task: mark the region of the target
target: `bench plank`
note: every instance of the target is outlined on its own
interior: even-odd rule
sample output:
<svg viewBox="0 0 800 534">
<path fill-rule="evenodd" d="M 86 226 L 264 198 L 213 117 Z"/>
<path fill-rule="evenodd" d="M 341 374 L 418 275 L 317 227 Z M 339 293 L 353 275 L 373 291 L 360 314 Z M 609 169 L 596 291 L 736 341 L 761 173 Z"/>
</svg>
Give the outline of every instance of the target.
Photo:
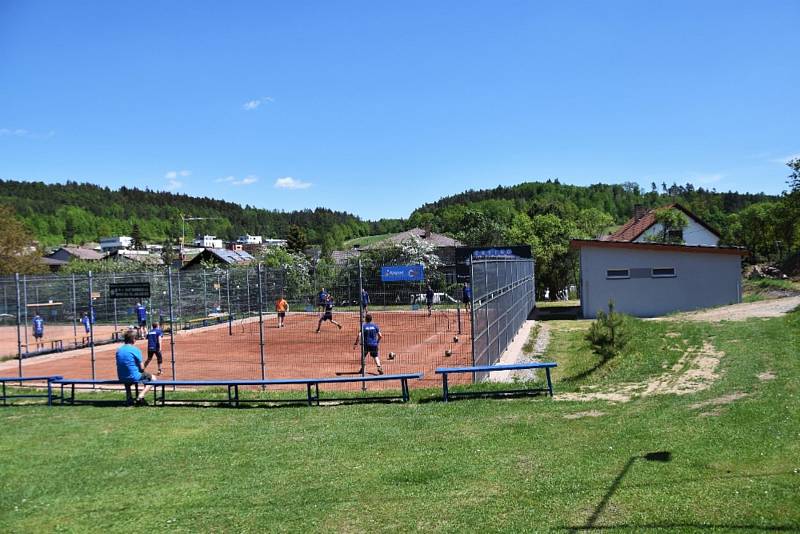
<svg viewBox="0 0 800 534">
<path fill-rule="evenodd" d="M 48 407 L 52 405 L 52 383 L 56 380 L 62 378 L 60 375 L 40 375 L 37 376 L 0 377 L 0 382 L 2 385 L 2 401 L 4 406 L 7 405 L 7 400 L 15 398 L 47 398 Z M 8 394 L 6 386 L 8 382 L 31 382 L 34 381 L 47 381 L 47 394 Z"/>
<path fill-rule="evenodd" d="M 553 362 L 525 362 L 527 363 L 508 364 L 485 366 L 474 366 L 447 368 L 436 368 L 435 373 L 442 375 L 443 401 L 448 402 L 450 398 L 448 382 L 448 374 L 453 373 L 467 373 L 484 372 L 488 373 L 497 371 L 533 369 L 541 368 L 545 369 L 547 382 L 547 391 L 552 399 L 553 393 L 551 374 L 551 369 L 557 367 L 557 363 Z M 540 391 L 533 389 L 526 390 L 517 390 L 520 391 Z"/>
</svg>

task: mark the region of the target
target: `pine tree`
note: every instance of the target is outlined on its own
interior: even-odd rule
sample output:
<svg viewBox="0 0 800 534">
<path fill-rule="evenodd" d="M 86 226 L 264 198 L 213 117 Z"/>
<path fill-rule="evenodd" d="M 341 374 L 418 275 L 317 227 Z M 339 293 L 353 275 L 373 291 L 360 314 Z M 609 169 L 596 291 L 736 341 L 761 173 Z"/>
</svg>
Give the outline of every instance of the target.
<svg viewBox="0 0 800 534">
<path fill-rule="evenodd" d="M 287 250 L 294 252 L 302 252 L 308 247 L 307 237 L 303 229 L 296 225 L 291 225 L 287 237 Z"/>
<path fill-rule="evenodd" d="M 141 231 L 138 223 L 134 223 L 132 229 L 131 235 L 132 239 L 132 248 L 136 250 L 142 249 L 144 244 L 143 245 Z"/>
</svg>

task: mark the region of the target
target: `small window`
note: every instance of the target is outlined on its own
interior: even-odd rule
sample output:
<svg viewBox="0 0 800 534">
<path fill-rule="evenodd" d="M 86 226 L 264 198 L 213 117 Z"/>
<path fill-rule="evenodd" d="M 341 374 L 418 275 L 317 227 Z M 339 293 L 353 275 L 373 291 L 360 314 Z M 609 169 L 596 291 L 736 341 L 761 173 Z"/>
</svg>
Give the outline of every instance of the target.
<svg viewBox="0 0 800 534">
<path fill-rule="evenodd" d="M 672 277 L 676 277 L 676 273 L 675 268 L 653 268 L 650 275 L 654 278 Z"/>
<path fill-rule="evenodd" d="M 625 279 L 630 278 L 630 273 L 629 269 L 608 269 L 607 272 L 607 279 Z"/>
</svg>

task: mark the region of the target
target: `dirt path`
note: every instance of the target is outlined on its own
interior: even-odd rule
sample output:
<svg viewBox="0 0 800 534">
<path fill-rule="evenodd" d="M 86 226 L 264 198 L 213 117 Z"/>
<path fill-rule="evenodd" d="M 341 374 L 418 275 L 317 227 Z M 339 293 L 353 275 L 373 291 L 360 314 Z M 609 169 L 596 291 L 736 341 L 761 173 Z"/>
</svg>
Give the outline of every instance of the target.
<svg viewBox="0 0 800 534">
<path fill-rule="evenodd" d="M 599 400 L 622 403 L 627 402 L 637 397 L 643 397 L 668 394 L 683 395 L 694 393 L 708 389 L 720 377 L 718 366 L 725 353 L 715 349 L 711 343 L 705 342 L 702 347 L 691 347 L 685 352 L 672 368 L 646 382 L 620 384 L 610 389 L 601 391 L 597 390 L 597 386 L 588 386 L 582 392 L 554 395 L 554 400 L 584 401 Z"/>
<path fill-rule="evenodd" d="M 750 318 L 760 318 L 778 317 L 800 306 L 800 296 L 793 296 L 784 298 L 737 304 L 716 308 L 691 312 L 687 312 L 665 317 L 652 318 L 648 320 L 671 321 L 682 321 L 687 320 L 692 321 L 717 322 L 725 320 L 730 321 L 738 321 Z"/>
</svg>

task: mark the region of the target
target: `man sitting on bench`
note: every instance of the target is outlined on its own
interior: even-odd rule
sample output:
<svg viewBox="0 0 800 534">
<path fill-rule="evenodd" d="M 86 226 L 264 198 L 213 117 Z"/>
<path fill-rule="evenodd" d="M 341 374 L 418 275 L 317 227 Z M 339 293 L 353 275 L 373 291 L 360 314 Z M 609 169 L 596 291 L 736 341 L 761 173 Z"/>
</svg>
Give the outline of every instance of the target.
<svg viewBox="0 0 800 534">
<path fill-rule="evenodd" d="M 116 352 L 116 363 L 119 382 L 120 381 L 124 383 L 126 394 L 126 405 L 131 406 L 134 402 L 132 397 L 131 386 L 144 380 L 153 381 L 154 379 L 151 374 L 144 371 L 141 352 L 134 344 L 136 335 L 134 330 L 127 330 L 124 335 L 124 343 Z M 151 386 L 147 385 L 140 393 L 135 402 L 136 405 L 146 405 L 145 396 Z"/>
</svg>

